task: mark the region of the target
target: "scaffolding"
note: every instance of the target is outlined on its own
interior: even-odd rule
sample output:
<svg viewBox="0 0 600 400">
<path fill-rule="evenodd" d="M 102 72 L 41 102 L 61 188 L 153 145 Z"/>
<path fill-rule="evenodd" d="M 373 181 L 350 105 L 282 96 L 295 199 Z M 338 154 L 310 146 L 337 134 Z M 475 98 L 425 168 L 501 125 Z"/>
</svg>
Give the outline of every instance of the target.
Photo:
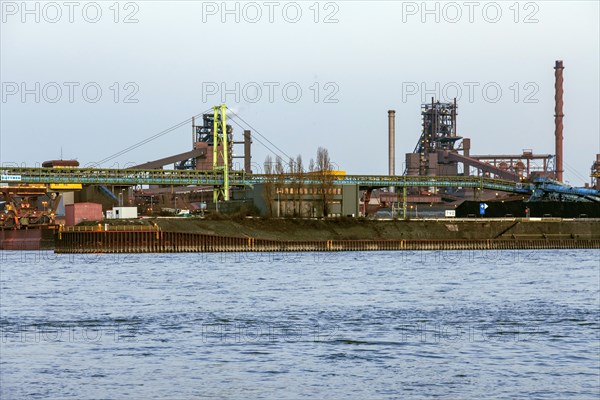
<svg viewBox="0 0 600 400">
<path fill-rule="evenodd" d="M 429 167 L 429 155 L 440 150 L 454 150 L 456 141 L 461 139 L 456 133 L 456 124 L 457 108 L 456 99 L 451 103 L 445 103 L 435 102 L 433 97 L 431 103 L 426 103 L 422 104 L 422 133 L 413 153 L 419 153 L 419 175 L 427 175 Z"/>
<path fill-rule="evenodd" d="M 219 106 L 213 106 L 213 172 L 218 173 L 222 173 L 223 181 L 222 185 L 215 186 L 213 192 L 213 200 L 216 205 L 220 200 L 229 202 L 229 149 L 230 143 L 229 134 L 227 130 L 226 117 L 226 105 L 222 104 Z M 219 156 L 223 160 L 222 165 L 219 165 Z"/>
</svg>

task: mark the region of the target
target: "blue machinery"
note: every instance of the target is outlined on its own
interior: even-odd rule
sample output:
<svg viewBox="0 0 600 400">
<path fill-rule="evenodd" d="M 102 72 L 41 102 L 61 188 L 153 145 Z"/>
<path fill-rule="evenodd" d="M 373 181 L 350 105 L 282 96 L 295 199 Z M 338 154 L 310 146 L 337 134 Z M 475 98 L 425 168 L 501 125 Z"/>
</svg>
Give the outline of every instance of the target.
<svg viewBox="0 0 600 400">
<path fill-rule="evenodd" d="M 590 188 L 580 188 L 567 186 L 553 180 L 541 177 L 534 179 L 532 194 L 529 201 L 537 201 L 545 199 L 556 200 L 560 201 L 564 199 L 570 201 L 587 200 L 600 203 L 600 191 Z"/>
<path fill-rule="evenodd" d="M 187 185 L 210 186 L 221 188 L 225 186 L 250 186 L 274 181 L 275 176 L 251 174 L 230 170 L 227 177 L 222 171 L 172 170 L 153 169 L 149 170 L 79 168 L 44 168 L 6 167 L 0 169 L 1 176 L 0 181 L 15 186 L 30 184 L 77 184 L 100 185 L 173 185 L 182 186 Z M 600 202 L 600 191 L 594 189 L 569 187 L 549 179 L 538 179 L 531 183 L 519 182 L 482 177 L 466 176 L 427 176 L 347 175 L 336 175 L 332 181 L 333 185 L 353 184 L 366 189 L 370 188 L 395 187 L 401 188 L 412 187 L 475 188 L 531 195 L 531 201 L 541 200 L 545 198 L 563 198 L 567 200 L 578 200 Z M 308 185 L 321 183 L 315 176 L 306 176 L 303 182 Z M 297 178 L 290 176 L 285 176 L 284 183 L 296 182 Z"/>
</svg>

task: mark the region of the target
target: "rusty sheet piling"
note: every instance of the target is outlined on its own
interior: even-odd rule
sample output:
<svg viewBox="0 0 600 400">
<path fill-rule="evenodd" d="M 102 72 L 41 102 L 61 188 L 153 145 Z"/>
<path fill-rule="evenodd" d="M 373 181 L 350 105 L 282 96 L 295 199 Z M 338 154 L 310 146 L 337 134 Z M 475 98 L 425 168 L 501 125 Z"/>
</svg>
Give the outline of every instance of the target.
<svg viewBox="0 0 600 400">
<path fill-rule="evenodd" d="M 131 229 L 124 227 L 118 230 L 63 230 L 55 235 L 55 253 L 167 253 L 202 252 L 294 252 L 381 251 L 425 250 L 507 250 L 530 249 L 579 249 L 600 248 L 600 239 L 592 239 L 573 237 L 541 238 L 512 238 L 469 240 L 465 239 L 449 240 L 398 240 L 394 239 L 368 240 L 298 240 L 294 241 L 261 239 L 257 238 L 220 236 L 182 232 L 164 232 L 158 229 L 138 227 Z"/>
</svg>

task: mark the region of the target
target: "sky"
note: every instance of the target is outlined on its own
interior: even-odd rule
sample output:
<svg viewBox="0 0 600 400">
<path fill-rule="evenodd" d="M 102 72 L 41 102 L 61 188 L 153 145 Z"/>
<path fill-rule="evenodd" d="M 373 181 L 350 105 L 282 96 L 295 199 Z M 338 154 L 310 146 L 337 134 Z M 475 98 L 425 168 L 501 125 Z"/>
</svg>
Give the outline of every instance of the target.
<svg viewBox="0 0 600 400">
<path fill-rule="evenodd" d="M 1 1 L 0 78 L 2 85 L 0 108 L 0 164 L 35 166 L 48 159 L 75 158 L 83 165 L 95 163 L 224 102 L 246 122 L 232 118 L 242 126 L 248 123 L 254 132 L 253 169 L 259 173 L 266 155 L 273 154 L 261 141 L 282 157 L 302 155 L 306 165 L 319 146 L 327 148 L 335 166 L 352 174 L 387 174 L 387 110 L 396 109 L 396 171 L 402 173 L 405 153 L 413 151 L 421 131 L 420 104 L 434 97 L 444 102 L 458 96 L 458 135 L 471 138 L 473 154 L 519 154 L 525 149 L 554 155 L 554 61 L 564 60 L 564 152 L 565 180 L 576 186 L 589 181 L 590 167 L 600 149 L 599 1 L 472 2 L 330 1 L 217 2 L 171 1 L 23 2 Z M 189 123 L 101 166 L 118 167 L 140 163 L 187 151 L 191 148 L 191 128 Z M 242 140 L 242 128 L 233 122 L 235 140 Z"/>
</svg>

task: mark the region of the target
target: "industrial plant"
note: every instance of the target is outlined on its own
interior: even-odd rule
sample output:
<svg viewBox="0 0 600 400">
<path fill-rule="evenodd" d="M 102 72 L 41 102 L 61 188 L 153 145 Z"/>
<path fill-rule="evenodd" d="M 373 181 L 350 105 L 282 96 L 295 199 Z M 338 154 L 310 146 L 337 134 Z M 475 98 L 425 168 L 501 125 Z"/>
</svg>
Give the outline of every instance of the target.
<svg viewBox="0 0 600 400">
<path fill-rule="evenodd" d="M 390 219 L 428 218 L 535 217 L 600 218 L 600 153 L 592 163 L 589 184 L 584 187 L 571 187 L 563 182 L 563 61 L 555 61 L 554 154 L 541 154 L 527 148 L 508 154 L 476 154 L 476 140 L 462 136 L 458 128 L 459 106 L 458 102 L 441 102 L 435 99 L 421 105 L 420 114 L 422 131 L 415 134 L 416 142 L 413 151 L 401 158 L 405 167 L 398 171 L 395 150 L 395 110 L 387 111 L 389 168 L 386 176 L 347 175 L 343 170 L 334 169 L 326 149 L 319 149 L 316 162 L 306 169 L 300 160 L 269 160 L 262 166 L 252 159 L 253 132 L 244 128 L 240 133 L 231 125 L 241 118 L 222 105 L 191 119 L 192 148 L 181 153 L 121 169 L 81 168 L 77 160 L 55 160 L 43 162 L 41 168 L 2 165 L 1 184 L 0 240 L 7 249 L 11 240 L 39 242 L 48 232 L 52 234 L 63 226 L 117 219 L 130 219 L 142 216 L 184 217 L 239 213 L 252 216 L 304 218 L 360 217 Z"/>
</svg>

